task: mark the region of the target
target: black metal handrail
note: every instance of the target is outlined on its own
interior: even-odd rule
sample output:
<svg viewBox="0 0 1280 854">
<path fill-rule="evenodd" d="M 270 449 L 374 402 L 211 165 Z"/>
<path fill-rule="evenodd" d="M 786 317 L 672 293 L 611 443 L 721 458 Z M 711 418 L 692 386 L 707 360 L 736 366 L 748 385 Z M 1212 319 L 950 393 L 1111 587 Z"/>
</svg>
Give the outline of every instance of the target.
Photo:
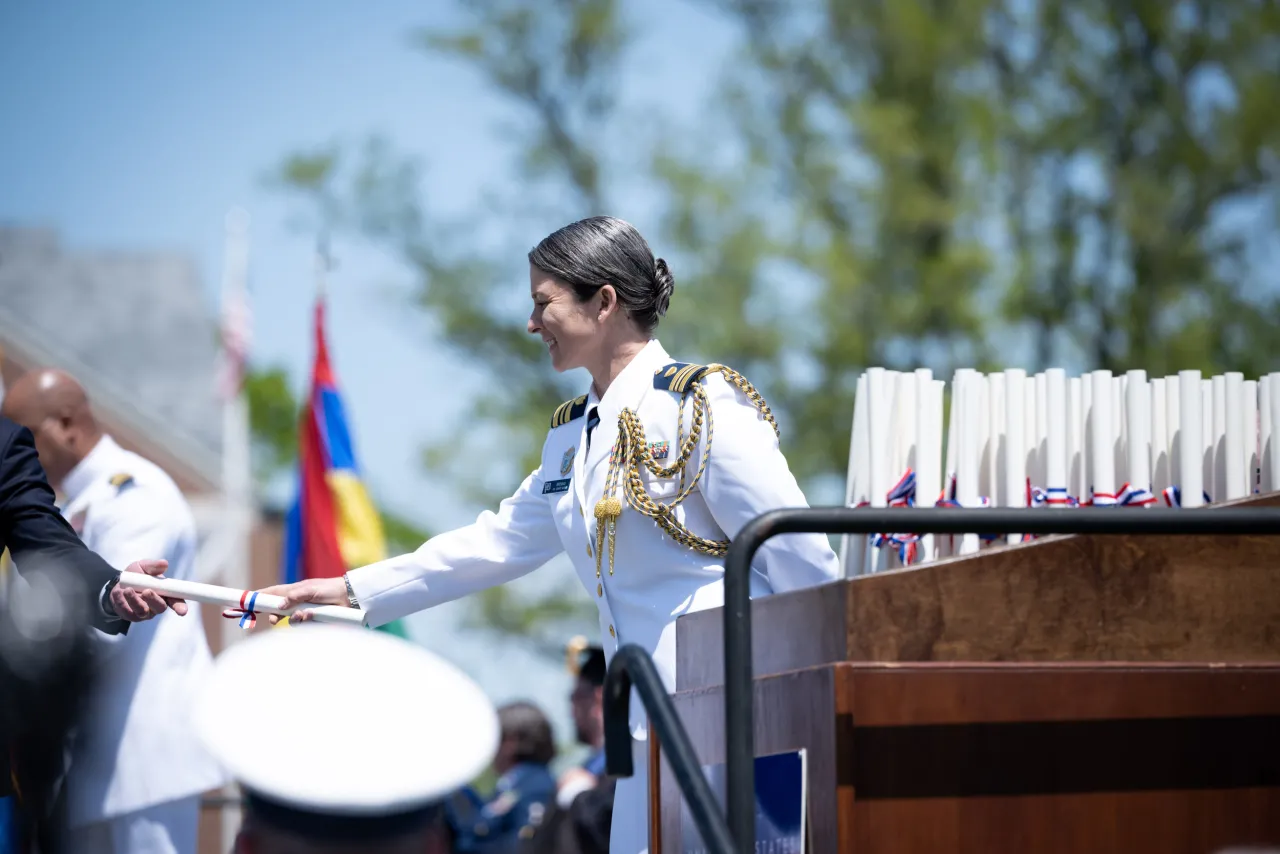
<svg viewBox="0 0 1280 854">
<path fill-rule="evenodd" d="M 612 776 L 629 777 L 634 773 L 630 727 L 630 698 L 632 685 L 637 689 L 648 716 L 650 725 L 656 732 L 707 850 L 713 854 L 733 854 L 734 848 L 724 816 L 707 780 L 702 773 L 694 748 L 649 654 L 638 645 L 626 643 L 614 655 L 607 672 L 603 693 L 603 712 L 605 736 L 606 772 Z"/>
<path fill-rule="evenodd" d="M 1204 508 L 1210 512 L 1165 508 L 1144 509 L 1117 507 L 1077 508 L 1062 512 L 1039 508 L 898 508 L 892 509 L 829 507 L 775 510 L 761 515 L 744 526 L 730 544 L 725 562 L 724 595 L 724 686 L 728 825 L 737 851 L 755 851 L 754 796 L 753 686 L 749 568 L 756 553 L 766 540 L 782 534 L 796 533 L 857 535 L 896 532 L 931 534 L 976 534 L 1017 532 L 1033 534 L 1188 535 L 1280 535 L 1280 508 L 1232 507 Z"/>
</svg>

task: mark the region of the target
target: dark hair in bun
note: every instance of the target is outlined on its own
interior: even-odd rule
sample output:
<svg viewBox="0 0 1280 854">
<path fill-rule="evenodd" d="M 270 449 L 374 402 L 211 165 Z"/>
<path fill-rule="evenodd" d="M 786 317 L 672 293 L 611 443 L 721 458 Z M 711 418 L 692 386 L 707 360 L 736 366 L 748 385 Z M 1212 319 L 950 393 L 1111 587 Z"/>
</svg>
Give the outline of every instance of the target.
<svg viewBox="0 0 1280 854">
<path fill-rule="evenodd" d="M 625 312 L 643 330 L 651 333 L 668 309 L 675 284 L 674 279 L 665 261 L 655 258 L 646 241 L 630 223 L 614 217 L 596 216 L 566 225 L 545 238 L 529 253 L 528 260 L 535 266 L 572 287 L 578 299 L 584 301 L 591 298 L 605 284 L 612 285 Z"/>
</svg>

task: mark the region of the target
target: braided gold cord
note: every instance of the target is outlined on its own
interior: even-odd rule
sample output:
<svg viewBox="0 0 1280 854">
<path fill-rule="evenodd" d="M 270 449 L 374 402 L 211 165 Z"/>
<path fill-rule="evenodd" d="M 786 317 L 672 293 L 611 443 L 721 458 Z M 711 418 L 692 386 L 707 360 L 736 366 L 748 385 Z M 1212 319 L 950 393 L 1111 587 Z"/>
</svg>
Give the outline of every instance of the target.
<svg viewBox="0 0 1280 854">
<path fill-rule="evenodd" d="M 691 494 L 705 472 L 712 448 L 714 426 L 710 405 L 701 379 L 692 383 L 684 395 L 694 394 L 692 421 L 688 437 L 683 436 L 683 396 L 681 401 L 677 445 L 680 450 L 671 466 L 661 467 L 654 461 L 647 443 L 643 426 L 635 413 L 625 407 L 619 414 L 618 437 L 611 451 L 604 495 L 595 508 L 597 523 L 597 579 L 602 571 L 602 546 L 607 536 L 609 552 L 609 575 L 613 574 L 616 539 L 616 525 L 623 509 L 616 493 L 622 469 L 626 470 L 624 493 L 628 505 L 641 514 L 656 521 L 674 541 L 699 553 L 718 557 L 727 554 L 729 541 L 703 538 L 691 532 L 675 518 L 675 508 Z M 755 388 L 739 373 L 723 365 L 712 364 L 708 373 L 718 372 L 746 396 L 780 437 L 780 431 L 770 408 Z M 658 478 L 681 477 L 681 488 L 671 502 L 664 504 L 653 499 L 646 490 L 640 476 L 641 465 Z M 706 448 L 693 479 L 686 483 L 687 465 L 701 436 L 705 417 L 707 434 Z"/>
</svg>

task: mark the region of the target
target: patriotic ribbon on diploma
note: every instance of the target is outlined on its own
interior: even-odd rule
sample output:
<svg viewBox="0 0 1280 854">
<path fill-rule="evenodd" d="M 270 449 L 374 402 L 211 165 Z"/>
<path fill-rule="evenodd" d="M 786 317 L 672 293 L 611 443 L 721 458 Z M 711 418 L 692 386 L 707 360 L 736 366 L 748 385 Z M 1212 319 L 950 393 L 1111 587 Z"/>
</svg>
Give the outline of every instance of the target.
<svg viewBox="0 0 1280 854">
<path fill-rule="evenodd" d="M 973 504 L 966 505 L 957 498 L 957 486 L 956 477 L 952 475 L 949 481 L 949 486 L 940 495 L 935 506 L 941 508 L 960 508 L 979 509 L 991 507 L 992 503 L 988 496 L 978 496 Z M 1002 535 L 989 533 L 978 534 L 980 541 L 985 542 L 991 542 L 997 539 Z M 955 535 L 948 535 L 953 543 Z"/>
<path fill-rule="evenodd" d="M 1175 508 L 1181 508 L 1181 487 L 1176 485 L 1168 487 L 1163 490 L 1164 501 L 1167 506 Z M 1202 492 L 1203 498 L 1205 504 L 1210 504 L 1211 500 L 1208 492 Z"/>
<path fill-rule="evenodd" d="M 1156 502 L 1157 498 L 1149 489 L 1133 486 L 1129 483 L 1125 483 L 1120 489 L 1116 503 L 1121 506 L 1147 506 Z"/>
<path fill-rule="evenodd" d="M 907 533 L 887 534 L 882 533 L 873 535 L 871 543 L 876 548 L 892 547 L 897 553 L 899 558 L 904 565 L 909 565 L 917 559 L 919 535 Z M 889 508 L 915 506 L 916 474 L 912 469 L 908 468 L 895 485 L 886 494 L 886 503 Z M 855 507 L 869 506 L 869 502 L 861 501 Z"/>
<path fill-rule="evenodd" d="M 255 608 L 258 595 L 257 591 L 242 591 L 238 608 L 223 609 L 222 617 L 233 619 L 239 619 L 239 627 L 243 629 L 255 627 L 256 623 L 256 615 Z"/>
<path fill-rule="evenodd" d="M 256 622 L 256 616 L 262 613 L 289 616 L 305 610 L 311 612 L 315 621 L 367 626 L 367 616 L 364 610 L 340 606 L 303 604 L 286 609 L 284 597 L 252 591 L 241 590 L 186 580 L 150 576 L 146 574 L 125 571 L 120 574 L 119 585 L 138 589 L 153 590 L 162 595 L 223 607 L 225 616 L 239 619 L 241 628 L 251 628 Z"/>
</svg>

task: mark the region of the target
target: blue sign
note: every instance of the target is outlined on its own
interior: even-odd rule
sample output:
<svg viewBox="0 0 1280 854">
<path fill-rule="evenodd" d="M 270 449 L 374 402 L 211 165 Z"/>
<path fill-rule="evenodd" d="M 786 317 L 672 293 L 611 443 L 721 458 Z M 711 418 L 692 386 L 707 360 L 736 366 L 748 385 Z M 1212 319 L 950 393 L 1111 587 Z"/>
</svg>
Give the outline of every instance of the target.
<svg viewBox="0 0 1280 854">
<path fill-rule="evenodd" d="M 756 757 L 754 765 L 756 806 L 756 854 L 804 854 L 806 850 L 806 828 L 807 796 L 805 750 Z M 681 803 L 681 854 L 706 854 L 706 849 L 687 806 Z M 726 796 L 726 767 L 722 764 L 703 766 L 703 772 L 723 810 Z"/>
</svg>

